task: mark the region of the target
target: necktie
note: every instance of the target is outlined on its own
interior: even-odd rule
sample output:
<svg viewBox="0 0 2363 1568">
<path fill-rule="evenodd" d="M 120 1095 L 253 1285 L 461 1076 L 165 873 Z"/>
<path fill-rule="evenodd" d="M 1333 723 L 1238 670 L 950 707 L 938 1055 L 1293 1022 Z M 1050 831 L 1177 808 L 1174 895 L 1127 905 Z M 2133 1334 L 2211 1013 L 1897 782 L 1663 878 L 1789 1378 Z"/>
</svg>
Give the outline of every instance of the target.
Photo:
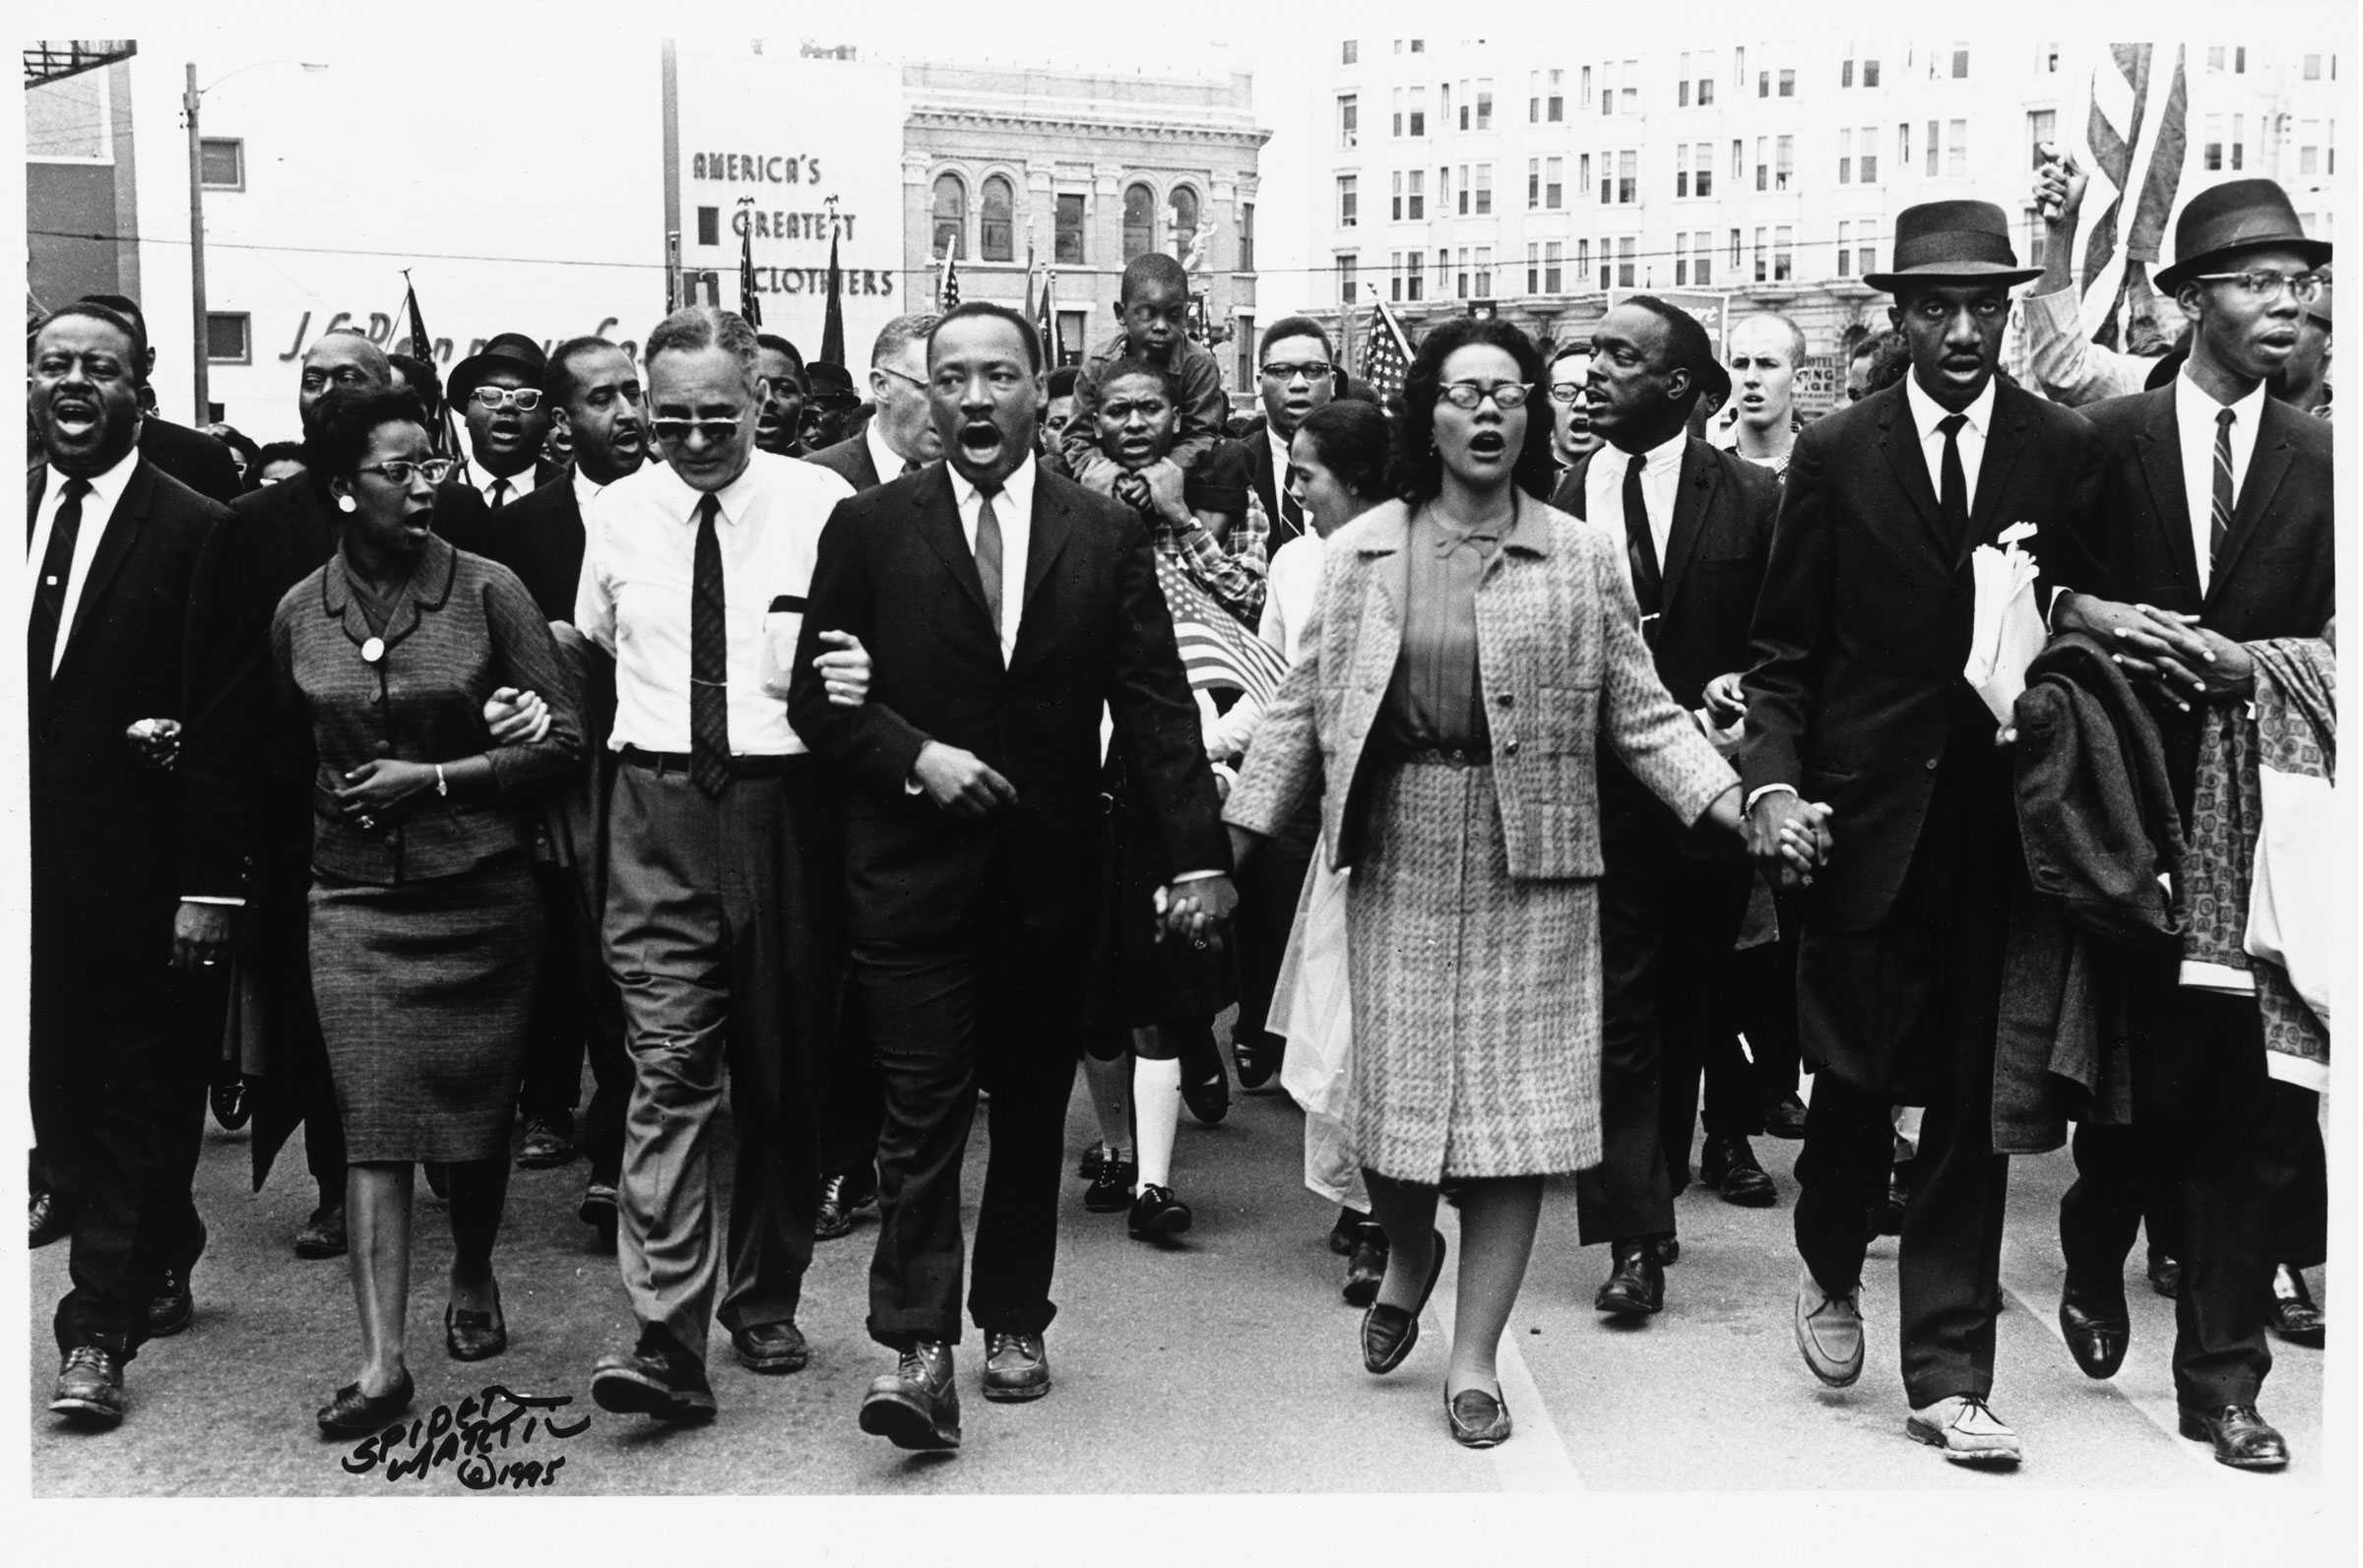
<svg viewBox="0 0 2363 1568">
<path fill-rule="evenodd" d="M 923 465 L 916 460 L 906 459 L 900 471 L 905 476 L 919 471 Z"/>
<path fill-rule="evenodd" d="M 2223 408 L 2216 413 L 2217 429 L 2214 441 L 2210 513 L 2209 557 L 2210 574 L 2221 554 L 2235 508 L 2235 500 L 2231 430 L 2236 416 L 2233 408 Z"/>
<path fill-rule="evenodd" d="M 1303 535 L 1306 530 L 1304 509 L 1296 497 L 1288 490 L 1284 481 L 1279 487 L 1279 506 L 1284 537 L 1274 541 L 1274 546 L 1291 538 Z"/>
<path fill-rule="evenodd" d="M 980 490 L 975 548 L 976 560 L 986 601 L 997 640 L 1002 620 L 1003 587 L 1003 544 L 1000 526 L 992 505 L 993 493 Z"/>
<path fill-rule="evenodd" d="M 490 510 L 497 511 L 505 505 L 511 486 L 510 481 L 504 477 L 495 479 L 488 496 L 488 505 Z"/>
<path fill-rule="evenodd" d="M 93 488 L 85 478 L 71 477 L 66 480 L 41 565 L 29 623 L 29 672 L 35 683 L 45 683 L 53 666 L 57 641 L 61 633 L 66 595 L 82 521 L 83 499 Z"/>
<path fill-rule="evenodd" d="M 1969 523 L 1967 484 L 1957 443 L 1958 432 L 1966 422 L 1965 414 L 1954 413 L 1941 420 L 1939 427 L 1946 439 L 1941 464 L 1940 513 L 1948 534 L 1956 546 L 1967 534 Z"/>
<path fill-rule="evenodd" d="M 1623 484 L 1623 503 L 1629 557 L 1635 596 L 1643 617 L 1661 614 L 1663 594 L 1659 563 L 1641 481 L 1646 463 L 1645 455 L 1631 456 Z"/>
<path fill-rule="evenodd" d="M 691 605 L 691 734 L 690 771 L 693 782 L 711 797 L 719 797 L 731 779 L 727 693 L 727 616 L 723 565 L 717 530 L 719 503 L 711 493 L 702 495 L 698 506 Z"/>
</svg>

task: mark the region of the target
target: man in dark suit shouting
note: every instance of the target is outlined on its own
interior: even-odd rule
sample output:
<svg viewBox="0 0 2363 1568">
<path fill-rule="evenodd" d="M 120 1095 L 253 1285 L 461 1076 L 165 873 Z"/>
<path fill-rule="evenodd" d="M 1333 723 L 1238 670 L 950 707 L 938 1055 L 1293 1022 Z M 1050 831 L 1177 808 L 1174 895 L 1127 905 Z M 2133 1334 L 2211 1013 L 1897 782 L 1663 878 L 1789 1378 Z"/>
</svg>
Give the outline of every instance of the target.
<svg viewBox="0 0 2363 1568">
<path fill-rule="evenodd" d="M 2087 632 L 2109 644 L 2155 692 L 2177 797 L 2190 813 L 2204 709 L 2251 698 L 2257 670 L 2244 643 L 2320 636 L 2335 609 L 2331 430 L 2267 394 L 2296 348 L 2304 312 L 2327 293 L 2331 244 L 2307 238 L 2282 188 L 2263 179 L 2226 182 L 2195 196 L 2177 222 L 2175 264 L 2157 277 L 2196 327 L 2187 363 L 2168 387 L 2088 407 L 2100 463 L 2096 501 L 2082 521 L 2095 575 L 2074 578 L 2055 614 L 2055 630 Z M 2267 1045 L 2256 998 L 2179 983 L 2171 958 L 2139 976 L 2133 1127 L 2077 1127 L 2078 1180 L 2062 1203 L 2061 1231 L 2067 1269 L 2061 1323 L 2078 1364 L 2093 1377 L 2112 1374 L 2131 1335 L 2122 1269 L 2141 1213 L 2143 1164 L 2162 1165 L 2185 1227 L 2173 1368 L 2183 1436 L 2212 1442 L 2217 1461 L 2237 1469 L 2280 1470 L 2287 1445 L 2255 1408 L 2272 1360 L 2265 1329 L 2275 1263 L 2320 1264 L 2327 1250 L 2326 1172 L 2315 1091 Z"/>
<path fill-rule="evenodd" d="M 1793 1325 L 1807 1366 L 1829 1386 L 1852 1384 L 1864 1360 L 1859 1290 L 1869 1211 L 1884 1201 L 1891 1160 L 1890 1103 L 1926 1104 L 1918 1182 L 1904 1219 L 1899 1255 L 1902 1359 L 1912 1437 L 1962 1463 L 2016 1464 L 2019 1440 L 1990 1410 L 2007 1166 L 1991 1142 L 1993 1052 L 2011 878 L 2021 875 L 2008 766 L 1993 715 L 1964 678 L 1976 603 L 1971 554 L 2011 530 L 2039 563 L 2038 604 L 2053 585 L 2080 581 L 2070 525 L 2088 498 L 2090 436 L 2080 417 L 1995 379 L 2012 287 L 2037 275 L 2015 265 L 2004 213 L 1988 203 L 1953 201 L 1916 205 L 1897 217 L 1894 271 L 1864 280 L 1895 295 L 1891 317 L 1910 345 L 1906 381 L 1811 425 L 1796 443 L 1754 633 L 1742 766 L 1753 854 L 1776 871 L 1783 837 L 1811 831 L 1808 802 L 1827 803 L 1835 847 L 1804 899 L 1797 987 L 1804 1053 L 1819 1067 L 1800 1161 L 1795 1230 L 1803 1263 Z"/>
<path fill-rule="evenodd" d="M 1673 1196 L 1686 1185 L 1701 1065 L 1716 1044 L 1731 1057 L 1710 1069 L 1709 1156 L 1745 1163 L 1723 1173 L 1728 1184 L 1752 1172 L 1769 1202 L 1770 1183 L 1746 1149 L 1753 1121 L 1732 1125 L 1721 1118 L 1757 1109 L 1735 1039 L 1712 1037 L 1712 982 L 1741 926 L 1753 871 L 1737 855 L 1714 859 L 1618 762 L 1602 761 L 1603 1162 L 1577 1179 L 1580 1239 L 1611 1242 L 1613 1268 L 1594 1304 L 1619 1317 L 1655 1313 L 1664 1303 L 1664 1265 L 1674 1250 Z M 1652 296 L 1635 294 L 1608 313 L 1594 330 L 1587 377 L 1592 428 L 1609 442 L 1577 464 L 1552 498 L 1558 509 L 1617 530 L 1658 673 L 1677 702 L 1696 713 L 1708 682 L 1747 666 L 1750 617 L 1763 574 L 1781 490 L 1769 473 L 1686 433 L 1715 349 L 1696 320 Z"/>
<path fill-rule="evenodd" d="M 139 457 L 141 342 L 131 323 L 105 306 L 77 303 L 47 317 L 30 343 L 28 402 L 44 462 L 29 473 L 28 716 L 30 721 L 31 961 L 30 1072 L 35 1135 L 58 1187 L 72 1194 L 70 1289 L 54 1314 L 61 1365 L 49 1409 L 85 1425 L 114 1426 L 125 1412 L 122 1367 L 152 1335 L 177 1333 L 189 1323 L 188 1272 L 206 1243 L 190 1190 L 199 1152 L 207 1054 L 181 1019 L 194 1005 L 168 965 L 217 967 L 227 950 L 219 940 L 175 931 L 185 839 L 181 792 L 171 768 L 185 689 L 184 624 L 200 548 L 225 512 Z"/>
<path fill-rule="evenodd" d="M 1132 512 L 1037 468 L 1032 445 L 1044 397 L 1038 339 L 1018 313 L 979 301 L 952 310 L 929 333 L 926 361 L 933 419 L 948 460 L 839 503 L 822 537 L 790 696 L 797 731 L 847 773 L 849 925 L 859 997 L 887 1089 L 880 1149 L 881 1229 L 871 1273 L 870 1336 L 899 1352 L 897 1369 L 872 1383 L 860 1424 L 907 1449 L 948 1449 L 961 1440 L 952 1348 L 960 1337 L 960 1170 L 980 1085 L 990 1091 L 990 1144 L 967 1308 L 987 1342 L 986 1398 L 1019 1402 L 1045 1394 L 1063 1123 L 1079 1041 L 1104 707 L 1137 767 L 1168 846 L 1167 903 L 1177 917 L 1227 917 L 1235 905 L 1227 841 L 1147 535 Z M 870 650 L 874 671 L 866 706 L 833 707 L 814 663 L 830 631 L 854 633 Z"/>
</svg>

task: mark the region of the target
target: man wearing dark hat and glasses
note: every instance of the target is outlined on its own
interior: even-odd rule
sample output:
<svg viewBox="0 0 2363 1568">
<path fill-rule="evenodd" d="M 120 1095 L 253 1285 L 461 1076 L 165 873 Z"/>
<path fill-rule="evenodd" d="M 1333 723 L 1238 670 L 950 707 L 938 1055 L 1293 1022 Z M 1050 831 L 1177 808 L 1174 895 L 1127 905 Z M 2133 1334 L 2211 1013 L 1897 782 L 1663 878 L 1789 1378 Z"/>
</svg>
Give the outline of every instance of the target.
<svg viewBox="0 0 2363 1568">
<path fill-rule="evenodd" d="M 1863 281 L 1895 296 L 1890 318 L 1911 347 L 1907 378 L 1809 426 L 1795 444 L 1765 582 L 1756 608 L 1742 765 L 1753 855 L 1778 876 L 1784 835 L 1813 837 L 1812 806 L 1825 803 L 1833 844 L 1802 899 L 1797 999 L 1804 1055 L 1819 1067 L 1799 1163 L 1795 1230 L 1803 1261 L 1793 1327 L 1806 1365 L 1829 1387 L 1854 1383 L 1865 1356 L 1861 1293 L 1867 1216 L 1885 1203 L 1892 1150 L 1889 1105 L 1925 1104 L 1918 1178 L 1902 1223 L 1898 1300 L 1909 1435 L 1962 1464 L 2015 1465 L 2020 1441 L 1991 1409 L 2007 1166 L 1991 1137 L 1995 1035 L 2012 880 L 2022 875 L 2009 766 L 1992 714 L 1964 678 L 1976 601 L 1971 554 L 2012 530 L 2048 581 L 2076 581 L 2067 524 L 2088 479 L 2089 436 L 2078 417 L 1996 378 L 2012 287 L 2037 276 L 2016 264 L 2004 212 L 1987 202 L 1949 201 L 1911 206 L 1897 217 L 1894 270 Z"/>
<path fill-rule="evenodd" d="M 2119 650 L 2122 666 L 2152 690 L 2177 801 L 2191 818 L 2206 710 L 2254 699 L 2261 642 L 2323 637 L 2334 610 L 2331 430 L 2269 393 L 2300 347 L 2305 316 L 2326 296 L 2331 244 L 2306 237 L 2284 191 L 2269 179 L 2221 183 L 2193 197 L 2176 224 L 2176 263 L 2157 280 L 2195 326 L 2188 361 L 2168 386 L 2090 407 L 2099 476 L 2092 509 L 2077 517 L 2091 558 L 2055 608 L 2054 630 L 2084 632 Z M 2217 989 L 2170 955 L 2135 979 L 2134 1127 L 2078 1127 L 2078 1181 L 2062 1203 L 2067 1277 L 2061 1313 L 2072 1352 L 2089 1376 L 2111 1375 L 2131 1335 L 2122 1277 L 2148 1169 L 2170 1182 L 2185 1231 L 2173 1364 L 2182 1435 L 2212 1444 L 2216 1460 L 2235 1469 L 2281 1470 L 2287 1444 L 2256 1410 L 2271 1358 L 2266 1330 L 2276 1287 L 2305 1293 L 2300 1268 L 2322 1263 L 2327 1249 L 2327 1177 L 2312 1066 L 2270 1047 L 2258 996 Z"/>
<path fill-rule="evenodd" d="M 449 404 L 463 414 L 469 450 L 469 482 L 493 513 L 548 481 L 558 470 L 541 458 L 552 421 L 552 410 L 542 390 L 547 359 L 540 344 L 518 333 L 502 333 L 489 340 L 483 349 L 461 361 L 452 371 L 446 388 Z"/>
</svg>

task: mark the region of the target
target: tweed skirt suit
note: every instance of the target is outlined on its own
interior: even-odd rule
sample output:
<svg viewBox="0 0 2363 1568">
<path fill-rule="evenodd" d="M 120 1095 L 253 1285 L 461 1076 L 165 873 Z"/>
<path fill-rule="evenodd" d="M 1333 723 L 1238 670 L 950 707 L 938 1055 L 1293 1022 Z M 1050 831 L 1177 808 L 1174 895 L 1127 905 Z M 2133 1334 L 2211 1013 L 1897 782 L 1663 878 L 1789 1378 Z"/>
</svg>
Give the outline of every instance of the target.
<svg viewBox="0 0 2363 1568">
<path fill-rule="evenodd" d="M 1264 715 L 1226 811 L 1228 822 L 1270 837 L 1316 796 L 1333 868 L 1350 868 L 1349 946 L 1355 1016 L 1352 1138 L 1364 1166 L 1403 1181 L 1527 1176 L 1585 1169 L 1601 1160 L 1597 747 L 1604 743 L 1684 821 L 1696 821 L 1736 778 L 1657 678 L 1612 534 L 1523 496 L 1475 588 L 1476 695 L 1491 752 L 1407 754 L 1381 740 L 1389 721 L 1380 710 L 1404 658 L 1412 544 L 1415 515 L 1399 501 L 1373 509 L 1329 538 L 1318 607 L 1298 661 Z"/>
</svg>

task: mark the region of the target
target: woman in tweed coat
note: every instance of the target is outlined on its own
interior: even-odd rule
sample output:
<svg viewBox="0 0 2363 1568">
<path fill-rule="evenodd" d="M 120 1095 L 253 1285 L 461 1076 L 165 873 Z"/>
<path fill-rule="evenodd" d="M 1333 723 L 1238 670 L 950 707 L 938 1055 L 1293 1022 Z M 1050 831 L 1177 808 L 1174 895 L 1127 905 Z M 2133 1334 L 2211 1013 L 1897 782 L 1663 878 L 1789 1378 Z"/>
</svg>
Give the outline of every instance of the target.
<svg viewBox="0 0 2363 1568">
<path fill-rule="evenodd" d="M 1593 755 L 1603 741 L 1681 817 L 1738 836 L 1741 800 L 1733 774 L 1657 680 L 1611 536 L 1533 500 L 1550 473 L 1549 421 L 1538 350 L 1509 323 L 1456 319 L 1428 336 L 1407 375 L 1396 446 L 1397 501 L 1366 514 L 1328 540 L 1318 615 L 1251 745 L 1226 814 L 1242 853 L 1317 794 L 1331 865 L 1352 868 L 1349 938 L 1356 1029 L 1352 1130 L 1391 1261 L 1361 1331 L 1366 1366 L 1392 1371 L 1416 1341 L 1419 1314 L 1443 1266 L 1444 1242 L 1431 1227 L 1441 1182 L 1461 1189 L 1458 1328 L 1444 1389 L 1449 1426 L 1461 1443 L 1489 1447 L 1510 1435 L 1494 1369 L 1498 1344 L 1523 1280 L 1547 1176 L 1599 1162 L 1600 981 L 1596 880 L 1601 875 Z"/>
</svg>

